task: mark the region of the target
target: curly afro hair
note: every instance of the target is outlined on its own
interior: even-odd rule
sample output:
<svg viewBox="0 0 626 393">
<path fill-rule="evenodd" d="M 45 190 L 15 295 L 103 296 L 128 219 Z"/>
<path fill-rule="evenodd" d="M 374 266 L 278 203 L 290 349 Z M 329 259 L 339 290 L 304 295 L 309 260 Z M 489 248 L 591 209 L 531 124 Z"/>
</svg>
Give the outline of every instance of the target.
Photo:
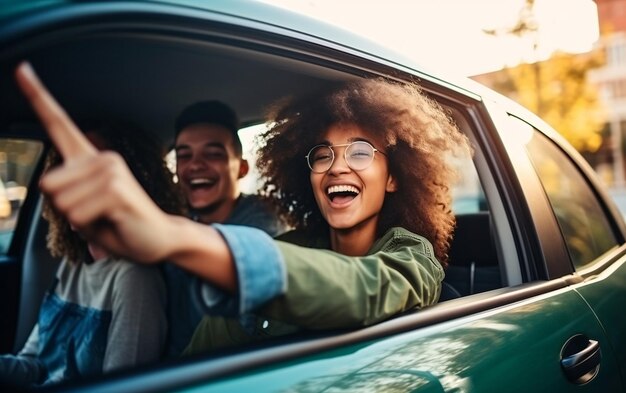
<svg viewBox="0 0 626 393">
<path fill-rule="evenodd" d="M 314 198 L 305 156 L 311 147 L 319 142 L 320 135 L 333 125 L 340 124 L 355 125 L 385 142 L 390 172 L 397 179 L 398 191 L 387 194 L 380 215 L 377 231 L 379 237 L 391 227 L 398 226 L 426 237 L 434 246 L 435 254 L 443 266 L 447 266 L 447 255 L 455 223 L 451 207 L 450 186 L 457 176 L 450 157 L 471 155 L 471 148 L 467 137 L 461 133 L 448 114 L 435 102 L 427 97 L 416 84 L 398 83 L 376 78 L 349 82 L 301 99 L 286 99 L 270 109 L 268 119 L 271 128 L 259 138 L 260 152 L 258 164 L 263 179 L 262 194 L 273 199 L 283 219 L 296 229 L 308 231 L 328 231 L 328 225 L 322 217 Z"/>
</svg>

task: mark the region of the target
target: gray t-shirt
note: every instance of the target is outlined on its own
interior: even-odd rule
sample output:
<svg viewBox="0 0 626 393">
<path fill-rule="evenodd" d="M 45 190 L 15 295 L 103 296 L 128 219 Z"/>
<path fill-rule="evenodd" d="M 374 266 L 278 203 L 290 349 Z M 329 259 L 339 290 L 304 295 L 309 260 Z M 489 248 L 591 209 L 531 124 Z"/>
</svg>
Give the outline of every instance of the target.
<svg viewBox="0 0 626 393">
<path fill-rule="evenodd" d="M 74 377 L 83 377 L 126 367 L 158 360 L 163 357 L 167 332 L 166 305 L 166 290 L 161 270 L 157 267 L 140 265 L 122 260 L 103 259 L 89 264 L 71 264 L 64 259 L 58 269 L 54 288 L 45 297 L 39 315 L 39 319 L 24 347 L 17 356 L 9 355 L 0 356 L 0 378 L 17 386 L 28 386 L 34 384 L 55 382 Z"/>
</svg>

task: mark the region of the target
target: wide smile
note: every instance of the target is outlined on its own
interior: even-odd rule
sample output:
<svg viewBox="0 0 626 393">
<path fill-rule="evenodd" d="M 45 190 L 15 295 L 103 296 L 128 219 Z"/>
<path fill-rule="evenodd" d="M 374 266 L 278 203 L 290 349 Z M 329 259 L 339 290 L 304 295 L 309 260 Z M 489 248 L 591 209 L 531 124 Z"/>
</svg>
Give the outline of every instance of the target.
<svg viewBox="0 0 626 393">
<path fill-rule="evenodd" d="M 217 178 L 213 178 L 203 177 L 201 178 L 195 178 L 187 180 L 188 187 L 192 190 L 201 190 L 210 188 L 216 184 L 217 182 Z"/>
<path fill-rule="evenodd" d="M 328 199 L 333 206 L 341 207 L 349 204 L 361 193 L 360 189 L 353 185 L 331 185 L 326 190 L 326 194 Z"/>
</svg>

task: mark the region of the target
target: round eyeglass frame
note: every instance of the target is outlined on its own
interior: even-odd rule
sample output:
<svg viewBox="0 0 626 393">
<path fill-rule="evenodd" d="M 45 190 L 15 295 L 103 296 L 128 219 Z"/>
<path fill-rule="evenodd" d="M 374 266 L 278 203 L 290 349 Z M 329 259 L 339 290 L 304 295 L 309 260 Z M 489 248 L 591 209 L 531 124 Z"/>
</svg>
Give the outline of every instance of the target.
<svg viewBox="0 0 626 393">
<path fill-rule="evenodd" d="M 336 157 L 333 147 L 347 147 L 344 150 L 344 159 L 347 164 L 351 169 L 355 171 L 359 171 L 367 169 L 371 165 L 374 160 L 375 154 L 377 152 L 386 156 L 385 153 L 377 149 L 372 145 L 368 142 L 364 141 L 355 141 L 350 143 L 333 145 L 319 144 L 311 148 L 305 157 L 307 161 L 307 164 L 312 172 L 320 174 L 328 171 L 332 166 Z M 360 168 L 354 168 L 350 163 L 347 153 L 350 147 L 357 144 L 360 145 L 366 145 L 372 149 L 372 156 L 370 161 L 364 167 Z M 310 158 L 313 151 L 321 147 L 325 147 L 329 149 L 331 153 L 332 157 L 326 169 L 322 171 L 318 171 L 314 170 Z"/>
</svg>

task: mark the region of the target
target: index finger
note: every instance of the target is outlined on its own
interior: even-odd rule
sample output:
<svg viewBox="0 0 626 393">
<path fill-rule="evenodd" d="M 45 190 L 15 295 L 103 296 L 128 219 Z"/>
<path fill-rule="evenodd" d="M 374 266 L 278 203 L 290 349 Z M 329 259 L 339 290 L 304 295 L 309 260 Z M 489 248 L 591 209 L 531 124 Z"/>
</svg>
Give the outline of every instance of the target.
<svg viewBox="0 0 626 393">
<path fill-rule="evenodd" d="M 18 84 L 23 93 L 26 97 L 44 126 L 49 136 L 64 160 L 71 160 L 72 158 L 96 154 L 97 150 L 82 133 L 60 105 L 41 82 L 28 62 L 21 62 L 16 69 L 15 76 Z"/>
</svg>

